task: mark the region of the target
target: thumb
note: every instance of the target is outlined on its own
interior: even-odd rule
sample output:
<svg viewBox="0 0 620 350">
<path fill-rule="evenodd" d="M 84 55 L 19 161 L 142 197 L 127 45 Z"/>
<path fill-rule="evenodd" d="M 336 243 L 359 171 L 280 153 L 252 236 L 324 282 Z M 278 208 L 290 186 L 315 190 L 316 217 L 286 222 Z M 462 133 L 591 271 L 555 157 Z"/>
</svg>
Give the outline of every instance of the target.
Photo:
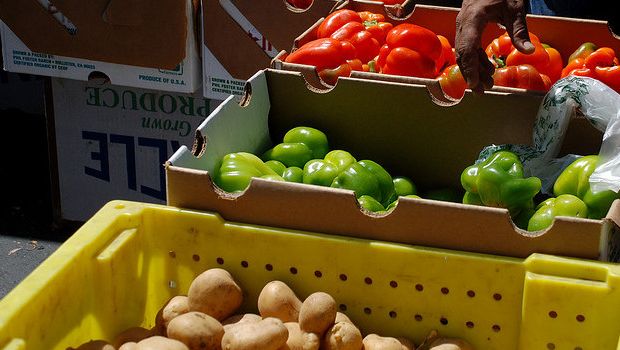
<svg viewBox="0 0 620 350">
<path fill-rule="evenodd" d="M 506 28 L 514 46 L 521 52 L 526 54 L 530 54 L 534 52 L 535 48 L 530 39 L 525 16 L 522 6 L 518 7 L 509 10 L 509 15 L 507 18 Z"/>
</svg>

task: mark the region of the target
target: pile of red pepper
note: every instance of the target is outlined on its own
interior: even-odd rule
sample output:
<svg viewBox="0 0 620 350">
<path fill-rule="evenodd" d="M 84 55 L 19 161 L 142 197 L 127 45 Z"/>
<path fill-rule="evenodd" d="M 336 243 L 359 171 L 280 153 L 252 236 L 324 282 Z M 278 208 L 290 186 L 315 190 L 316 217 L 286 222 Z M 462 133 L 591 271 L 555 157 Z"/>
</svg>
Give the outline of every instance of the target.
<svg viewBox="0 0 620 350">
<path fill-rule="evenodd" d="M 405 23 L 394 26 L 380 14 L 342 9 L 332 13 L 321 23 L 316 32 L 316 39 L 304 45 L 286 57 L 285 62 L 315 66 L 320 78 L 327 84 L 334 86 L 339 76 L 349 76 L 353 70 L 395 75 L 437 79 L 446 95 L 455 99 L 462 98 L 467 86 L 456 63 L 454 51 L 448 39 L 418 25 Z M 514 47 L 509 36 L 507 32 L 491 42 L 485 50 L 489 59 L 496 68 L 493 77 L 495 85 L 520 88 L 537 91 L 548 91 L 557 80 L 568 75 L 588 76 L 599 80 L 620 93 L 620 65 L 613 49 L 607 47 L 599 48 L 593 43 L 584 43 L 570 56 L 565 67 L 560 52 L 545 44 L 534 34 L 530 32 L 530 39 L 535 48 L 533 54 L 523 54 Z"/>
<path fill-rule="evenodd" d="M 365 11 L 359 12 L 343 9 L 331 13 L 317 28 L 316 39 L 304 45 L 286 57 L 286 62 L 310 65 L 315 66 L 320 77 L 327 84 L 334 85 L 339 76 L 349 76 L 352 70 L 429 78 L 436 78 L 446 65 L 455 64 L 455 56 L 447 38 L 442 37 L 423 27 L 407 23 L 394 26 L 382 15 Z"/>
</svg>

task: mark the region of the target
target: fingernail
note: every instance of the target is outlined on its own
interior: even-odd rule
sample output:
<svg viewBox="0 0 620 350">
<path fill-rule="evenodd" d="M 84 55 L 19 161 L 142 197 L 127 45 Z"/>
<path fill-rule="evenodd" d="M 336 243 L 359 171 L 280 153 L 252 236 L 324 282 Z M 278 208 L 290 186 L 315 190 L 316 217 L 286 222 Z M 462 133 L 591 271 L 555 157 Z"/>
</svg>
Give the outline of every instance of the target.
<svg viewBox="0 0 620 350">
<path fill-rule="evenodd" d="M 533 44 L 529 41 L 525 41 L 523 44 L 524 49 L 529 51 L 530 50 L 534 50 L 535 48 Z"/>
</svg>

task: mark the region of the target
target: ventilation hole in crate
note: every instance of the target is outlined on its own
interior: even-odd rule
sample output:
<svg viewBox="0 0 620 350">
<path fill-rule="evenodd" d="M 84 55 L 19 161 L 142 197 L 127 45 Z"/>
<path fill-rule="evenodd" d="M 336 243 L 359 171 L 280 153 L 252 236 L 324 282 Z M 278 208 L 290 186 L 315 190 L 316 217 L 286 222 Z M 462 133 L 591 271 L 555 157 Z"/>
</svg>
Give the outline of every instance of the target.
<svg viewBox="0 0 620 350">
<path fill-rule="evenodd" d="M 498 325 L 496 324 L 492 326 L 492 330 L 495 332 L 499 332 L 501 329 L 502 328 Z"/>
<path fill-rule="evenodd" d="M 321 278 L 322 276 L 322 272 L 318 270 L 316 270 L 315 272 L 314 270 L 314 274 L 317 278 Z"/>
<path fill-rule="evenodd" d="M 446 287 L 445 287 L 441 288 L 442 295 L 443 294 L 447 294 L 449 293 L 449 289 Z"/>
<path fill-rule="evenodd" d="M 267 264 L 266 263 L 265 268 L 267 271 L 272 271 L 273 269 L 273 265 L 271 264 Z"/>
<path fill-rule="evenodd" d="M 476 291 L 471 290 L 467 291 L 467 295 L 472 298 L 475 297 L 476 293 L 474 292 Z"/>
<path fill-rule="evenodd" d="M 371 278 L 369 277 L 365 277 L 365 279 L 364 280 L 366 284 L 371 285 L 373 282 Z"/>
<path fill-rule="evenodd" d="M 389 314 L 390 318 L 396 318 L 397 316 L 397 312 L 395 311 L 390 311 Z"/>
<path fill-rule="evenodd" d="M 364 313 L 367 314 L 371 314 L 372 312 L 371 308 L 367 307 L 364 308 Z"/>
<path fill-rule="evenodd" d="M 290 267 L 290 269 L 289 269 L 291 274 L 297 274 L 298 272 L 298 271 L 296 267 Z"/>
<path fill-rule="evenodd" d="M 578 346 L 573 349 L 575 350 L 583 350 L 583 348 L 579 346 Z"/>
<path fill-rule="evenodd" d="M 222 265 L 224 264 L 224 259 L 220 257 L 219 256 L 216 260 L 217 264 Z"/>
<path fill-rule="evenodd" d="M 393 281 L 389 281 L 391 282 L 389 283 L 392 288 L 396 288 L 398 287 L 398 283 L 397 282 L 392 280 Z"/>
<path fill-rule="evenodd" d="M 419 322 L 421 322 L 423 319 L 422 315 L 418 314 L 417 313 L 414 317 L 415 320 Z"/>
<path fill-rule="evenodd" d="M 168 254 L 171 258 L 176 258 L 176 253 L 173 251 L 169 251 Z"/>
<path fill-rule="evenodd" d="M 496 301 L 500 301 L 502 299 L 502 295 L 498 293 L 495 293 L 493 296 L 493 297 Z"/>
<path fill-rule="evenodd" d="M 346 274 L 340 274 L 339 277 L 340 280 L 343 281 L 347 281 L 348 278 Z"/>
<path fill-rule="evenodd" d="M 475 324 L 474 326 L 474 322 L 471 321 L 467 321 L 466 324 L 467 327 L 470 328 L 474 328 Z"/>
<path fill-rule="evenodd" d="M 249 263 L 248 262 L 244 260 L 245 261 L 241 261 L 241 265 L 243 268 L 247 268 L 249 265 Z"/>
<path fill-rule="evenodd" d="M 123 204 L 117 204 L 117 205 L 113 207 L 116 209 L 120 209 L 118 210 L 123 209 L 125 208 L 125 205 Z"/>
<path fill-rule="evenodd" d="M 557 318 L 558 314 L 557 316 L 557 312 L 553 311 L 551 311 L 547 314 L 549 314 L 549 317 L 553 318 Z"/>
<path fill-rule="evenodd" d="M 585 320 L 585 316 L 584 316 L 580 314 L 576 316 L 576 320 L 579 322 L 584 322 Z"/>
<path fill-rule="evenodd" d="M 196 262 L 200 261 L 200 256 L 197 254 L 193 254 L 192 257 L 192 259 Z"/>
<path fill-rule="evenodd" d="M 440 319 L 440 323 L 443 325 L 447 325 L 448 323 L 448 319 L 444 317 L 441 317 Z"/>
<path fill-rule="evenodd" d="M 342 312 L 345 312 L 347 309 L 347 305 L 345 304 L 341 304 L 340 303 L 339 308 Z"/>
<path fill-rule="evenodd" d="M 422 284 L 416 284 L 415 288 L 416 290 L 421 292 L 421 290 L 422 292 L 424 288 Z"/>
<path fill-rule="evenodd" d="M 555 348 L 555 344 L 553 343 L 547 343 L 547 349 L 552 350 L 556 349 Z"/>
</svg>

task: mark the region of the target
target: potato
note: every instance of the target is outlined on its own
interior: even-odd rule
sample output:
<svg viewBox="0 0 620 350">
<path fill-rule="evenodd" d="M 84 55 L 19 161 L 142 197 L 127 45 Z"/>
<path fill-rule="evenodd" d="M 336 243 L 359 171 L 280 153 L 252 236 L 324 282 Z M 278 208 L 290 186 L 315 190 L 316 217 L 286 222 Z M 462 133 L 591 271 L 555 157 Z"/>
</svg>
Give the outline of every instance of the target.
<svg viewBox="0 0 620 350">
<path fill-rule="evenodd" d="M 176 317 L 170 321 L 167 330 L 168 338 L 178 340 L 187 345 L 190 350 L 214 349 L 213 350 L 221 349 L 221 341 L 224 334 L 224 329 L 218 321 L 209 315 L 199 312 L 192 311 Z"/>
<path fill-rule="evenodd" d="M 396 339 L 401 343 L 402 347 L 403 350 L 415 350 L 416 348 L 415 344 L 409 339 L 404 337 L 397 337 Z"/>
<path fill-rule="evenodd" d="M 231 328 L 244 323 L 258 322 L 262 320 L 262 317 L 256 314 L 248 313 L 249 314 L 235 315 L 230 317 L 223 321 L 222 322 L 223 327 L 225 332 Z"/>
<path fill-rule="evenodd" d="M 337 311 L 335 321 L 334 323 L 343 322 L 353 323 L 347 315 L 343 313 Z"/>
<path fill-rule="evenodd" d="M 185 313 L 189 312 L 188 296 L 174 296 L 160 309 L 156 316 L 155 334 L 159 335 L 166 336 L 166 329 L 170 321 L 175 317 Z"/>
<path fill-rule="evenodd" d="M 224 334 L 221 345 L 223 350 L 277 350 L 286 344 L 288 337 L 288 330 L 280 320 L 275 318 L 266 318 L 256 323 L 252 322 L 244 323 L 232 328 Z"/>
<path fill-rule="evenodd" d="M 139 348 L 137 343 L 135 342 L 128 342 L 123 344 L 117 349 L 120 350 L 138 350 Z"/>
<path fill-rule="evenodd" d="M 474 350 L 473 346 L 464 340 L 455 338 L 439 338 L 435 340 L 430 344 L 430 350 Z"/>
<path fill-rule="evenodd" d="M 299 321 L 300 327 L 303 331 L 317 334 L 321 337 L 329 327 L 333 325 L 336 317 L 337 309 L 337 303 L 329 294 L 322 292 L 316 292 L 307 297 L 305 301 L 302 304 L 299 315 Z"/>
<path fill-rule="evenodd" d="M 285 345 L 278 350 L 318 350 L 320 346 L 320 339 L 316 334 L 312 333 L 308 333 L 301 330 L 299 324 L 296 322 L 288 322 L 284 324 L 288 331 L 288 338 Z"/>
<path fill-rule="evenodd" d="M 302 303 L 291 289 L 284 283 L 280 281 L 271 281 L 265 285 L 258 298 L 258 307 L 260 315 L 265 318 L 268 317 L 274 317 L 279 319 L 284 322 L 297 322 L 299 317 L 299 313 Z"/>
<path fill-rule="evenodd" d="M 321 349 L 330 350 L 361 350 L 363 346 L 362 339 L 362 334 L 358 328 L 350 322 L 338 322 L 328 329 L 323 339 L 322 345 Z"/>
<path fill-rule="evenodd" d="M 115 350 L 115 347 L 103 340 L 92 340 L 88 342 L 81 345 L 77 348 L 75 349 L 70 347 L 66 349 L 69 350 Z"/>
<path fill-rule="evenodd" d="M 211 316 L 220 321 L 232 315 L 239 307 L 243 300 L 242 290 L 234 280 L 230 273 L 223 269 L 216 268 L 205 271 L 194 279 L 189 287 L 188 298 L 189 309 L 192 311 L 198 311 Z"/>
<path fill-rule="evenodd" d="M 115 339 L 112 343 L 115 348 L 119 348 L 123 344 L 131 342 L 136 342 L 136 343 L 153 335 L 153 331 L 140 327 L 133 327 L 124 331 L 117 335 Z"/>
<path fill-rule="evenodd" d="M 181 342 L 179 341 L 159 336 L 153 336 L 140 341 L 137 345 L 137 350 L 189 350 L 189 348 Z"/>
<path fill-rule="evenodd" d="M 375 334 L 368 334 L 363 340 L 363 350 L 403 350 L 404 348 L 400 341 L 395 338 L 391 337 L 382 337 Z"/>
</svg>

